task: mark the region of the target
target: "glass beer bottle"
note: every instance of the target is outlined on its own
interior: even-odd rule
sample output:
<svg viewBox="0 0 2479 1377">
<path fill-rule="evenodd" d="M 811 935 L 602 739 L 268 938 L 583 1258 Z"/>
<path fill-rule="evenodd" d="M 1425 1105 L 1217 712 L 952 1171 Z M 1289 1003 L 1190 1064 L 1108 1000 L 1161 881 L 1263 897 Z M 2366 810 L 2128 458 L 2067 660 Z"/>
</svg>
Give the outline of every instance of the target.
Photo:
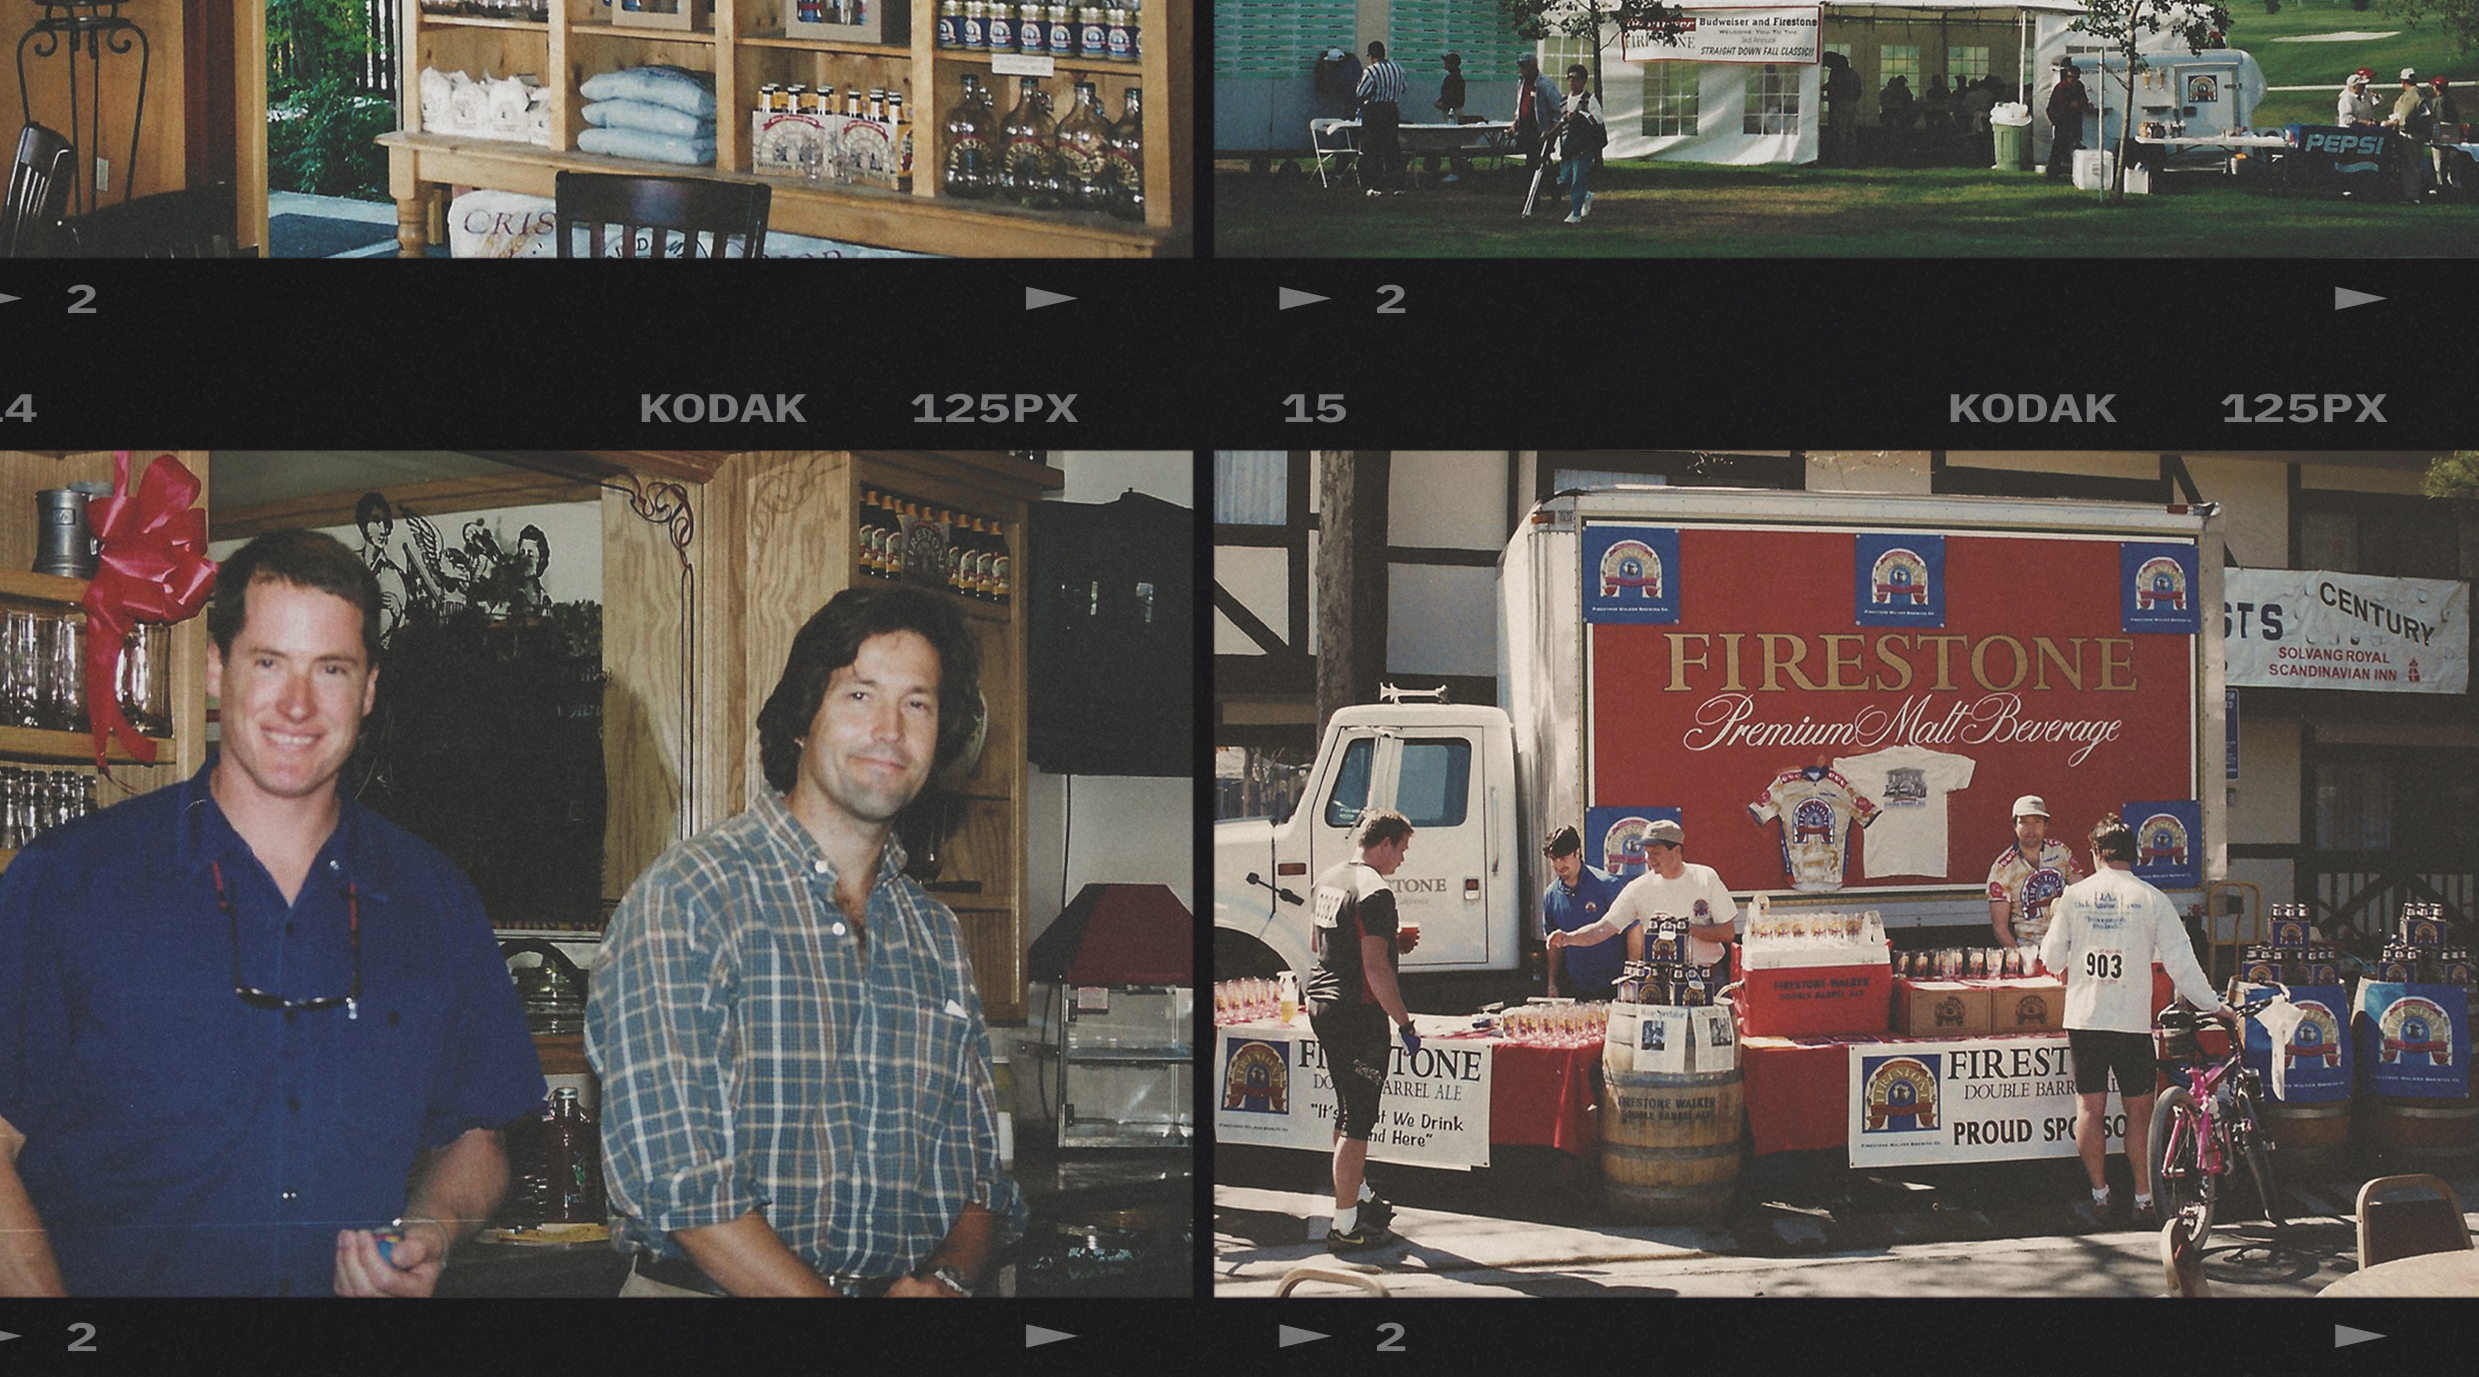
<svg viewBox="0 0 2479 1377">
<path fill-rule="evenodd" d="M 1058 189 L 1054 158 L 1054 129 L 1043 110 L 1043 102 L 1036 77 L 1020 77 L 1020 102 L 1002 124 L 1003 153 L 999 176 L 999 191 L 1009 199 L 1032 209 L 1052 209 L 1058 204 Z"/>
<path fill-rule="evenodd" d="M 963 96 L 945 120 L 943 134 L 945 147 L 941 189 L 944 194 L 960 198 L 975 199 L 990 196 L 994 180 L 993 131 L 977 77 L 968 74 L 962 78 Z"/>
<path fill-rule="evenodd" d="M 1112 182 L 1107 208 L 1112 215 L 1121 219 L 1142 220 L 1145 214 L 1143 183 L 1143 139 L 1140 89 L 1131 86 L 1125 93 L 1125 111 L 1123 119 L 1111 129 L 1108 156 Z"/>
<path fill-rule="evenodd" d="M 1062 200 L 1069 209 L 1089 211 L 1106 210 L 1113 188 L 1108 158 L 1109 126 L 1098 106 L 1095 83 L 1086 80 L 1074 83 L 1075 105 L 1069 116 L 1060 122 L 1056 134 L 1058 179 Z"/>
</svg>

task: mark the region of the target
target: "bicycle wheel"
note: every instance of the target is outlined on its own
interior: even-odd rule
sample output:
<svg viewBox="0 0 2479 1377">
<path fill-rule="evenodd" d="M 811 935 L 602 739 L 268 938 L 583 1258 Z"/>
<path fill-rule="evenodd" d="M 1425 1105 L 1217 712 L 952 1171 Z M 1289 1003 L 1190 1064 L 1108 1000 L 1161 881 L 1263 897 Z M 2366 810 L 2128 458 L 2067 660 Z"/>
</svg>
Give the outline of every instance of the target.
<svg viewBox="0 0 2479 1377">
<path fill-rule="evenodd" d="M 2271 1145 L 2257 1114 L 2257 1105 L 2251 1098 L 2241 1097 L 2237 1132 L 2243 1144 L 2243 1153 L 2265 1217 L 2278 1238 L 2285 1226 L 2277 1183 L 2270 1151 Z"/>
<path fill-rule="evenodd" d="M 2204 1123 L 2190 1091 L 2183 1086 L 2170 1088 L 2158 1097 L 2150 1130 L 2147 1156 L 2156 1205 L 2164 1219 L 2178 1223 L 2178 1246 L 2185 1252 L 2199 1251 L 2211 1228 L 2215 1194 L 2213 1178 L 2203 1172 L 2200 1159 Z"/>
</svg>

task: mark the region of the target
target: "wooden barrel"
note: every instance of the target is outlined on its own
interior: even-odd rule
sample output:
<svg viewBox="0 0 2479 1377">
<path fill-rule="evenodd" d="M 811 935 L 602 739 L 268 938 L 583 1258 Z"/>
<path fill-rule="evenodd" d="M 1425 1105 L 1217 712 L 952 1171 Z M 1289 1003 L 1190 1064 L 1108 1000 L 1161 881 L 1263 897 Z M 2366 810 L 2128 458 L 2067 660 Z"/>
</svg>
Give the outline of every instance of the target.
<svg viewBox="0 0 2479 1377">
<path fill-rule="evenodd" d="M 2266 1129 L 2276 1149 L 2275 1168 L 2283 1182 L 2296 1185 L 2306 1177 L 2333 1168 L 2348 1145 L 2351 1122 L 2351 1100 L 2344 1098 L 2320 1103 L 2286 1103 L 2267 1099 L 2262 1105 Z"/>
<path fill-rule="evenodd" d="M 1742 1074 L 1738 1069 L 1700 1074 L 1612 1071 L 1605 1068 L 1600 1127 L 1605 1197 L 1615 1212 L 1632 1219 L 1658 1223 L 1694 1223 L 1716 1219 L 1728 1208 L 1737 1181 L 1744 1110 Z"/>
<path fill-rule="evenodd" d="M 2400 1163 L 2444 1170 L 2468 1166 L 2479 1154 L 2479 1100 L 2413 1098 L 2377 1095 L 2368 1098 L 2361 1119 L 2366 1140 L 2373 1149 Z"/>
</svg>

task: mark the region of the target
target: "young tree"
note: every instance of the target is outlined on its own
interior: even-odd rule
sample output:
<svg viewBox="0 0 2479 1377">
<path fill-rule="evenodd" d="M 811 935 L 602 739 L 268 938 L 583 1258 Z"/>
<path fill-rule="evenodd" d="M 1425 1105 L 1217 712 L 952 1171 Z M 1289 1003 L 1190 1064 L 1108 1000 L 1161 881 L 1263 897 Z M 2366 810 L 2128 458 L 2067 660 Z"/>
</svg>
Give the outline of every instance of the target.
<svg viewBox="0 0 2479 1377">
<path fill-rule="evenodd" d="M 1656 0 L 1497 0 L 1499 9 L 1513 34 L 1537 43 L 1554 32 L 1570 38 L 1589 41 L 1592 46 L 1592 89 L 1597 99 L 1603 95 L 1603 35 L 1610 28 L 1634 32 L 1669 46 L 1679 46 L 1686 19 L 1679 9 Z"/>
<path fill-rule="evenodd" d="M 2232 18 L 2222 5 L 2204 0 L 2083 0 L 2086 13 L 2071 26 L 2110 43 L 2125 64 L 2118 84 L 2124 92 L 2119 140 L 2107 199 L 2113 203 L 2123 201 L 2125 168 L 2133 129 L 2134 89 L 2137 76 L 2147 65 L 2137 49 L 2144 37 L 2167 32 L 2198 54 L 2229 30 Z"/>
</svg>

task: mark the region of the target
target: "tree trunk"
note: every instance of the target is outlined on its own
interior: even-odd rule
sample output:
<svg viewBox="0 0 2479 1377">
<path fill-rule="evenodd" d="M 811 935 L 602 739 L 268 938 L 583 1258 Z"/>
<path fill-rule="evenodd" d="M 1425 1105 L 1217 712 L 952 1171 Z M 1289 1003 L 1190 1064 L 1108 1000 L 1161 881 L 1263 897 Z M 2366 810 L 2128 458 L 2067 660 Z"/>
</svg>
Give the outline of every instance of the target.
<svg viewBox="0 0 2479 1377">
<path fill-rule="evenodd" d="M 1390 451 L 1324 451 L 1319 453 L 1320 539 L 1315 571 L 1317 586 L 1316 708 L 1319 733 L 1338 707 L 1375 701 L 1384 667 L 1387 637 L 1387 515 L 1390 469 Z"/>
</svg>

